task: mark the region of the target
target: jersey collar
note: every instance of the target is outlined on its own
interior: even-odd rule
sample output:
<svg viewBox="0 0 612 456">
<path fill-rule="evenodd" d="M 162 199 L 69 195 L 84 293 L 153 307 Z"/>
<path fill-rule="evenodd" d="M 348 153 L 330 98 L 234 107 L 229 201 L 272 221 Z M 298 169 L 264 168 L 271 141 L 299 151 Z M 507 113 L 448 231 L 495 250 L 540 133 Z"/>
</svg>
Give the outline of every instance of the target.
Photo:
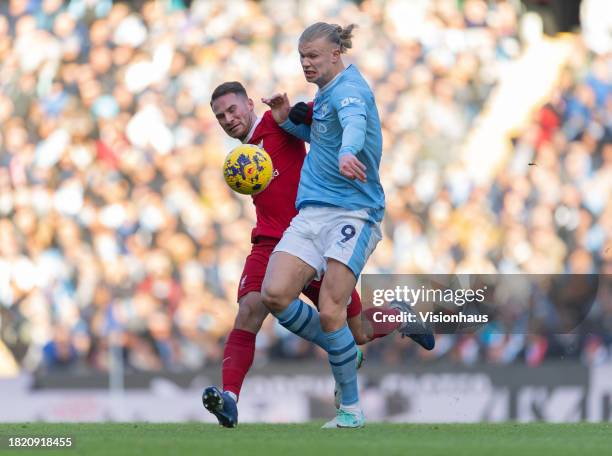
<svg viewBox="0 0 612 456">
<path fill-rule="evenodd" d="M 262 117 L 258 116 L 252 126 L 248 134 L 244 140 L 241 142 L 244 144 L 248 143 L 251 140 L 255 130 L 261 121 L 262 119 Z"/>
</svg>

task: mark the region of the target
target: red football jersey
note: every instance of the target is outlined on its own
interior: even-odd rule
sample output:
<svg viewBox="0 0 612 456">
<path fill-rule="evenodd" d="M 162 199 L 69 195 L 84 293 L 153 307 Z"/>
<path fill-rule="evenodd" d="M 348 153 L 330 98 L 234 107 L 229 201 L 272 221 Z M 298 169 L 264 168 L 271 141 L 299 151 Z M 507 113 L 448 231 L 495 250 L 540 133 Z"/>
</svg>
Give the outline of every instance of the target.
<svg viewBox="0 0 612 456">
<path fill-rule="evenodd" d="M 258 118 L 244 141 L 246 143 L 257 145 L 264 148 L 271 157 L 273 166 L 273 179 L 265 190 L 252 197 L 256 210 L 257 223 L 251 234 L 252 243 L 259 236 L 271 237 L 280 239 L 293 218 L 297 213 L 295 204 L 302 165 L 306 154 L 304 142 L 281 129 L 273 118 L 270 109 L 263 116 Z"/>
</svg>

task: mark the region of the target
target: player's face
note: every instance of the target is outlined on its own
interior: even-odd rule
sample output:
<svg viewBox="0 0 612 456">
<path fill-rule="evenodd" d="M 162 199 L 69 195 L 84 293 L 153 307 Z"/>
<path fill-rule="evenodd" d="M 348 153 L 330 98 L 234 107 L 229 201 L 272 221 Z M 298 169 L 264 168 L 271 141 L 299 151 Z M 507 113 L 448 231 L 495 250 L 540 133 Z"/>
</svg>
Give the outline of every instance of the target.
<svg viewBox="0 0 612 456">
<path fill-rule="evenodd" d="M 321 37 L 309 42 L 300 42 L 298 48 L 301 63 L 305 77 L 308 82 L 317 84 L 320 88 L 328 82 L 335 76 L 335 67 L 340 58 L 340 50 L 338 45 L 329 42 L 325 37 Z"/>
<path fill-rule="evenodd" d="M 242 140 L 247 136 L 253 123 L 254 115 L 254 104 L 252 100 L 241 95 L 233 93 L 228 93 L 215 99 L 212 104 L 212 108 L 216 118 L 222 128 L 230 137 Z"/>
</svg>

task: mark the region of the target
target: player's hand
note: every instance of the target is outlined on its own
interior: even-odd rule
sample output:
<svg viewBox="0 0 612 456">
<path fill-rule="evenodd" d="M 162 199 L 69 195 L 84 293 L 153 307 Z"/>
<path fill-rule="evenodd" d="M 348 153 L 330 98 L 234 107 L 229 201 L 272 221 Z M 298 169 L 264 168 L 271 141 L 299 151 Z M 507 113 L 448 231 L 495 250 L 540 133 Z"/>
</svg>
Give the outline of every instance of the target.
<svg viewBox="0 0 612 456">
<path fill-rule="evenodd" d="M 296 125 L 303 124 L 307 123 L 309 107 L 307 103 L 301 102 L 297 102 L 291 109 L 288 115 L 290 120 Z"/>
<path fill-rule="evenodd" d="M 272 115 L 277 124 L 282 124 L 288 117 L 291 106 L 288 98 L 286 93 L 282 94 L 278 93 L 269 98 L 262 98 L 261 101 L 270 107 L 272 112 Z"/>
<path fill-rule="evenodd" d="M 339 169 L 341 174 L 351 180 L 357 179 L 362 182 L 366 183 L 366 166 L 357 159 L 357 157 L 350 153 L 346 153 L 340 156 L 339 163 Z"/>
</svg>

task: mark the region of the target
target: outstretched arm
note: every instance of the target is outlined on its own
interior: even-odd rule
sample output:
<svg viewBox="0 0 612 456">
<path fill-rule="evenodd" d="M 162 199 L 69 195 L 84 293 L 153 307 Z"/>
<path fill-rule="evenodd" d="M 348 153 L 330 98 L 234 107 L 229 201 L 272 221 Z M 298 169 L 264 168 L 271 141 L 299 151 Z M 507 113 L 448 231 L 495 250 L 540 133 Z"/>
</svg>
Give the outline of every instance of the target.
<svg viewBox="0 0 612 456">
<path fill-rule="evenodd" d="M 288 117 L 289 113 L 291 107 L 286 93 L 277 93 L 268 98 L 263 98 L 260 100 L 271 108 L 272 115 L 274 119 L 279 125 L 283 123 Z"/>
</svg>

